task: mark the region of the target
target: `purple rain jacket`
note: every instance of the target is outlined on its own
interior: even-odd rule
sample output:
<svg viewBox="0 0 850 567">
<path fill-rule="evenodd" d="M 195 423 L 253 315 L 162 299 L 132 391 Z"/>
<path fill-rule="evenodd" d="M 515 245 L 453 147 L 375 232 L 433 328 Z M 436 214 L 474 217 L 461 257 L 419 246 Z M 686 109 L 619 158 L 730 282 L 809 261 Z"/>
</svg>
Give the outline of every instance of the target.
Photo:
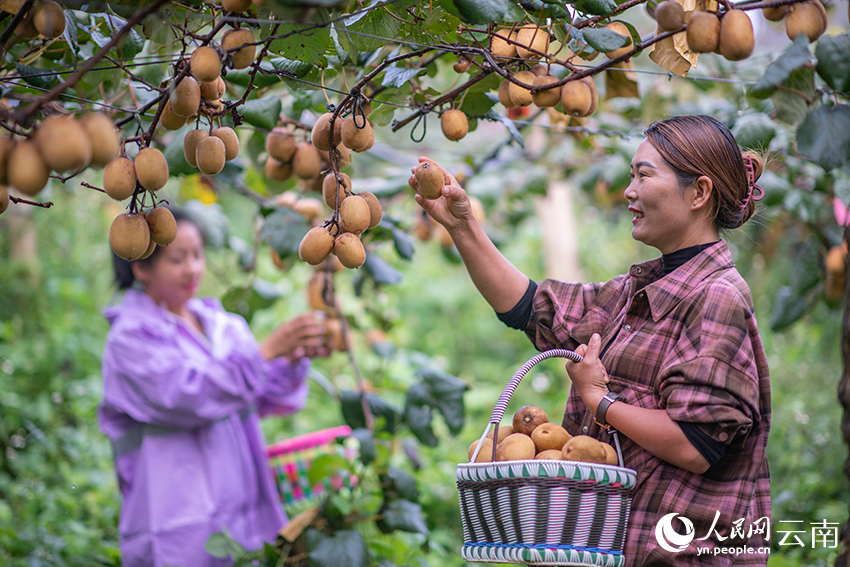
<svg viewBox="0 0 850 567">
<path fill-rule="evenodd" d="M 118 526 L 123 567 L 164 566 L 209 567 L 229 564 L 205 553 L 204 545 L 210 535 L 225 528 L 247 549 L 261 548 L 264 541 L 273 542 L 279 529 L 287 523 L 264 452 L 265 443 L 260 424 L 260 415 L 289 413 L 304 407 L 307 397 L 307 358 L 291 364 L 285 357 L 266 362 L 244 318 L 226 312 L 216 299 L 191 299 L 188 305 L 202 323 L 204 334 L 157 304 L 146 293 L 130 289 L 119 305 L 107 308 L 104 312 L 111 325 L 103 358 L 104 398 L 99 408 L 100 426 L 113 443 L 117 476 L 123 502 Z"/>
</svg>

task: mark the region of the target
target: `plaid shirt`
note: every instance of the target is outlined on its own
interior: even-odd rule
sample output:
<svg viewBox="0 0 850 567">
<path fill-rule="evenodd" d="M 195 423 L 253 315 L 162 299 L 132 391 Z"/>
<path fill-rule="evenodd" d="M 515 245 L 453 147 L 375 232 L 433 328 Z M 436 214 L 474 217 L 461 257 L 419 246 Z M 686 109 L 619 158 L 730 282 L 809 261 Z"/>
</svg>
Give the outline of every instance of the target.
<svg viewBox="0 0 850 567">
<path fill-rule="evenodd" d="M 602 361 L 610 376 L 610 390 L 624 395 L 627 403 L 649 409 L 665 409 L 673 421 L 694 423 L 712 438 L 727 445 L 724 456 L 704 474 L 694 474 L 659 459 L 621 434 L 624 464 L 638 472 L 624 552 L 629 566 L 766 565 L 767 554 L 698 555 L 697 548 L 766 547 L 770 537 L 770 490 L 766 449 L 770 420 L 770 391 L 767 362 L 757 327 L 750 290 L 734 266 L 726 242 L 721 240 L 664 277 L 660 258 L 632 266 L 628 273 L 601 284 L 585 285 L 544 280 L 535 294 L 533 312 L 525 332 L 540 351 L 555 348 L 575 349 L 597 332 L 602 336 Z M 666 551 L 659 546 L 654 530 L 662 517 L 673 512 L 692 521 L 695 539 L 681 552 Z M 563 424 L 572 435 L 585 433 L 607 441 L 607 432 L 598 426 L 575 390 L 568 397 Z M 677 520 L 671 525 L 681 534 L 684 524 Z"/>
</svg>

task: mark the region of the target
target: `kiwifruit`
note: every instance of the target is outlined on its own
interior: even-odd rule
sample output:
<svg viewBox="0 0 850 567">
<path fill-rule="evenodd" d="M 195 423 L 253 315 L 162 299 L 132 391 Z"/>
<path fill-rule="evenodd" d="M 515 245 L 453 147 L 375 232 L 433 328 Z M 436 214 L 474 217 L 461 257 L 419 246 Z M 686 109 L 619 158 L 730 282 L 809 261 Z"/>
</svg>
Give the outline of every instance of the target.
<svg viewBox="0 0 850 567">
<path fill-rule="evenodd" d="M 533 98 L 529 89 L 510 82 L 508 89 L 509 96 L 514 105 L 519 106 L 528 106 L 533 102 Z M 535 79 L 535 75 L 529 71 L 521 71 L 514 74 L 514 79 L 520 82 L 527 84 L 532 85 Z"/>
<path fill-rule="evenodd" d="M 350 115 L 343 120 L 341 136 L 341 140 L 344 145 L 353 151 L 358 152 L 365 151 L 370 142 L 370 138 L 373 134 L 371 125 L 368 121 L 361 118 L 355 123 L 354 115 Z M 362 128 L 357 126 L 362 124 Z"/>
<path fill-rule="evenodd" d="M 20 35 L 22 39 L 26 40 L 30 39 L 34 39 L 39 36 L 39 32 L 34 23 L 34 18 L 23 17 L 25 19 L 18 23 L 15 29 L 15 36 Z"/>
<path fill-rule="evenodd" d="M 173 112 L 171 105 L 170 99 L 167 99 L 160 117 L 159 123 L 169 130 L 177 130 L 183 127 L 187 121 L 187 117 L 183 116 L 180 116 Z"/>
<path fill-rule="evenodd" d="M 786 16 L 788 7 L 786 4 L 782 6 L 778 6 L 766 7 L 762 8 L 762 12 L 764 16 L 767 20 L 777 22 L 782 20 Z"/>
<path fill-rule="evenodd" d="M 562 456 L 564 460 L 598 463 L 605 463 L 607 458 L 606 451 L 599 440 L 587 435 L 577 435 L 568 440 L 562 450 Z"/>
<path fill-rule="evenodd" d="M 544 410 L 538 407 L 531 405 L 526 405 L 521 408 L 514 414 L 512 422 L 513 428 L 515 432 L 524 434 L 530 436 L 536 427 L 549 422 L 548 416 Z"/>
<path fill-rule="evenodd" d="M 292 162 L 294 175 L 302 179 L 310 179 L 320 173 L 321 169 L 321 158 L 315 147 L 311 144 L 304 142 L 297 144 Z"/>
<path fill-rule="evenodd" d="M 252 4 L 251 0 L 222 0 L 221 4 L 224 9 L 232 12 L 241 13 L 245 12 Z"/>
<path fill-rule="evenodd" d="M 527 24 L 518 29 L 516 40 L 519 45 L 516 46 L 517 54 L 524 59 L 537 59 L 547 54 L 550 38 L 549 32 L 533 24 Z"/>
<path fill-rule="evenodd" d="M 313 127 L 311 133 L 311 140 L 316 149 L 326 151 L 330 151 L 330 139 L 329 135 L 330 121 L 334 113 L 328 112 L 319 117 Z M 334 121 L 333 146 L 337 147 L 342 140 L 343 118 L 339 115 Z"/>
<path fill-rule="evenodd" d="M 110 246 L 116 255 L 127 260 L 133 260 L 138 258 L 147 251 L 150 241 L 150 232 L 148 224 L 143 216 L 133 213 L 119 214 L 114 220 L 111 226 L 109 236 Z"/>
<path fill-rule="evenodd" d="M 563 459 L 561 450 L 545 450 L 536 454 L 534 458 L 536 460 L 561 460 Z"/>
<path fill-rule="evenodd" d="M 821 12 L 816 5 L 816 1 L 809 1 L 789 6 L 789 13 L 786 19 L 786 33 L 789 38 L 793 40 L 801 33 L 805 34 L 809 39 L 810 42 L 814 41 L 822 35 L 826 28 Z"/>
<path fill-rule="evenodd" d="M 331 298 L 325 298 L 325 291 L 332 276 L 326 272 L 321 270 L 313 271 L 308 281 L 307 289 L 308 303 L 311 309 L 328 313 L 332 313 L 335 309 L 329 305 L 328 300 L 333 302 Z"/>
<path fill-rule="evenodd" d="M 443 170 L 434 164 L 426 161 L 421 163 L 414 168 L 413 173 L 416 183 L 417 192 L 427 199 L 437 199 L 441 196 L 445 181 Z"/>
<path fill-rule="evenodd" d="M 721 19 L 718 48 L 719 53 L 728 60 L 735 61 L 745 59 L 752 54 L 754 47 L 754 37 L 752 24 L 745 11 L 734 9 L 726 12 Z"/>
<path fill-rule="evenodd" d="M 164 207 L 157 207 L 147 213 L 145 218 L 149 226 L 151 239 L 159 245 L 166 246 L 176 239 L 177 229 L 176 222 L 174 216 L 170 210 Z"/>
<path fill-rule="evenodd" d="M 347 196 L 346 191 L 351 192 L 351 179 L 347 174 L 341 173 L 339 175 L 342 180 L 342 184 L 338 185 L 335 175 L 332 171 L 324 177 L 322 185 L 323 201 L 332 209 L 336 208 L 337 198 L 335 193 L 338 192 L 338 201 L 340 205 Z"/>
<path fill-rule="evenodd" d="M 46 118 L 38 129 L 35 136 L 35 142 L 47 167 L 52 170 L 60 173 L 70 171 L 76 171 L 86 166 L 90 163 L 93 153 L 92 144 L 86 131 L 80 123 L 69 116 L 54 115 Z"/>
<path fill-rule="evenodd" d="M 6 186 L 0 185 L 0 214 L 6 211 L 9 205 L 10 201 L 10 197 L 8 189 Z"/>
<path fill-rule="evenodd" d="M 8 137 L 0 137 L 0 184 L 4 184 L 8 183 L 8 170 L 9 158 L 17 143 L 15 139 Z"/>
<path fill-rule="evenodd" d="M 102 113 L 96 112 L 90 112 L 82 116 L 79 122 L 87 134 L 92 146 L 92 150 L 91 165 L 97 167 L 103 167 L 118 155 L 120 148 L 120 142 L 117 131 L 112 120 Z"/>
<path fill-rule="evenodd" d="M 368 228 L 371 220 L 371 212 L 367 201 L 359 195 L 352 195 L 344 200 L 340 206 L 340 217 L 342 229 L 347 232 L 359 234 Z"/>
<path fill-rule="evenodd" d="M 184 157 L 187 163 L 191 166 L 197 168 L 196 152 L 198 144 L 202 139 L 206 138 L 210 135 L 208 131 L 203 129 L 195 129 L 188 132 L 185 136 L 183 142 Z"/>
<path fill-rule="evenodd" d="M 335 151 L 339 152 L 339 156 L 338 163 L 340 169 L 344 168 L 351 165 L 352 160 L 351 153 L 350 149 L 343 145 L 340 145 L 336 147 Z"/>
<path fill-rule="evenodd" d="M 527 460 L 533 459 L 536 453 L 534 442 L 529 436 L 521 433 L 514 433 L 505 438 L 502 442 L 497 445 L 496 457 L 496 461 Z"/>
<path fill-rule="evenodd" d="M 561 98 L 561 91 L 560 87 L 554 87 L 532 93 L 532 100 L 535 105 L 542 108 L 549 107 L 553 107 L 557 105 Z M 544 75 L 534 78 L 533 86 L 543 86 L 553 84 L 558 82 L 558 78 L 551 75 Z"/>
<path fill-rule="evenodd" d="M 9 184 L 26 194 L 32 196 L 43 190 L 49 180 L 49 170 L 43 160 L 35 142 L 30 140 L 23 140 L 16 145 L 9 158 L 7 177 Z"/>
<path fill-rule="evenodd" d="M 221 47 L 226 51 L 230 53 L 233 63 L 233 68 L 238 69 L 246 68 L 253 62 L 256 52 L 256 46 L 252 45 L 247 45 L 255 42 L 255 37 L 251 29 L 241 28 L 227 31 L 223 36 L 221 42 Z"/>
<path fill-rule="evenodd" d="M 309 223 L 321 216 L 324 212 L 324 208 L 321 201 L 312 197 L 305 197 L 297 200 L 291 208 L 302 215 Z"/>
<path fill-rule="evenodd" d="M 574 80 L 564 84 L 561 89 L 561 100 L 565 114 L 573 116 L 587 116 L 593 103 L 593 95 L 590 87 L 583 80 Z"/>
<path fill-rule="evenodd" d="M 135 165 L 135 170 L 138 182 L 146 189 L 150 191 L 155 191 L 163 187 L 167 182 L 169 175 L 169 170 L 167 162 L 162 152 L 157 149 L 148 147 L 140 150 L 136 156 L 134 161 Z"/>
<path fill-rule="evenodd" d="M 514 433 L 513 427 L 510 425 L 505 425 L 507 426 L 500 425 L 498 432 L 497 444 L 502 442 L 505 438 Z M 495 432 L 495 429 L 488 433 L 487 438 L 492 439 Z"/>
<path fill-rule="evenodd" d="M 531 437 L 535 444 L 537 452 L 548 450 L 561 450 L 571 436 L 560 424 L 551 423 L 544 423 L 536 427 L 531 433 Z"/>
<path fill-rule="evenodd" d="M 469 69 L 471 64 L 469 60 L 465 58 L 462 58 L 453 64 L 453 69 L 456 73 L 461 74 L 467 72 Z"/>
<path fill-rule="evenodd" d="M 811 0 L 811 3 L 817 8 L 821 15 L 823 24 L 823 30 L 821 35 L 826 32 L 829 26 L 829 17 L 823 4 L 818 0 Z M 850 8 L 848 8 L 848 14 L 850 14 Z"/>
<path fill-rule="evenodd" d="M 178 84 L 174 85 L 170 95 L 171 110 L 179 116 L 189 117 L 197 114 L 200 104 L 200 88 L 197 81 L 192 76 L 184 76 Z"/>
<path fill-rule="evenodd" d="M 716 14 L 712 12 L 702 11 L 694 11 L 689 18 L 686 34 L 689 50 L 696 53 L 710 53 L 716 51 L 719 43 L 720 21 Z"/>
<path fill-rule="evenodd" d="M 296 191 L 290 190 L 282 193 L 276 197 L 274 201 L 276 206 L 282 206 L 294 209 L 295 204 L 297 203 L 300 197 Z"/>
<path fill-rule="evenodd" d="M 207 116 L 219 116 L 223 114 L 226 108 L 224 103 L 220 100 L 203 100 L 203 113 Z M 189 119 L 191 120 L 191 116 Z"/>
<path fill-rule="evenodd" d="M 191 75 L 200 83 L 210 83 L 218 80 L 221 71 L 221 59 L 219 53 L 215 48 L 208 46 L 202 46 L 195 49 L 190 56 L 190 67 Z"/>
<path fill-rule="evenodd" d="M 447 139 L 451 141 L 457 141 L 465 137 L 469 129 L 468 119 L 465 113 L 460 110 L 454 109 L 442 113 L 440 120 L 442 132 Z"/>
<path fill-rule="evenodd" d="M 371 126 L 371 122 L 370 124 L 369 133 L 369 139 L 362 151 L 367 151 L 373 147 L 375 140 L 374 130 Z"/>
<path fill-rule="evenodd" d="M 152 255 L 157 246 L 156 242 L 151 238 L 148 247 L 144 253 L 137 260 L 144 260 Z"/>
<path fill-rule="evenodd" d="M 123 156 L 119 156 L 110 161 L 104 168 L 103 177 L 104 189 L 108 196 L 116 200 L 121 201 L 131 196 L 136 188 L 137 180 L 134 161 L 129 158 Z"/>
<path fill-rule="evenodd" d="M 632 49 L 632 41 L 630 32 L 626 25 L 620 22 L 614 21 L 605 26 L 608 29 L 628 38 L 626 45 L 613 51 L 607 52 L 605 54 L 608 59 L 614 59 L 623 55 L 631 51 Z"/>
<path fill-rule="evenodd" d="M 359 235 L 349 232 L 344 232 L 337 236 L 334 243 L 334 252 L 344 267 L 354 269 L 359 268 L 365 261 L 366 254 Z"/>
<path fill-rule="evenodd" d="M 225 148 L 225 160 L 228 161 L 234 159 L 238 156 L 239 148 L 239 140 L 237 134 L 232 128 L 224 126 L 224 127 L 215 128 L 210 134 L 212 136 L 218 137 L 224 142 Z"/>
<path fill-rule="evenodd" d="M 529 71 L 533 73 L 536 77 L 544 76 L 545 75 L 549 75 L 549 67 L 547 64 L 539 63 L 529 69 Z"/>
<path fill-rule="evenodd" d="M 328 257 L 334 247 L 335 240 L 325 227 L 314 227 L 308 231 L 299 244 L 299 258 L 303 261 L 311 265 L 318 265 Z"/>
<path fill-rule="evenodd" d="M 499 58 L 512 58 L 517 56 L 517 46 L 506 39 L 515 40 L 516 38 L 516 32 L 505 29 L 496 32 L 491 36 L 490 43 L 490 51 L 493 56 Z"/>
<path fill-rule="evenodd" d="M 619 465 L 619 460 L 615 448 L 611 445 L 607 443 L 599 441 L 606 453 L 606 457 L 605 464 L 614 465 Z"/>
<path fill-rule="evenodd" d="M 828 272 L 836 273 L 845 271 L 845 253 L 842 245 L 838 245 L 831 247 L 826 256 L 825 261 L 825 267 Z"/>
<path fill-rule="evenodd" d="M 61 36 L 64 32 L 66 28 L 66 18 L 62 7 L 56 2 L 49 0 L 45 0 L 38 4 L 33 18 L 33 24 L 40 34 L 48 38 L 55 38 Z"/>
<path fill-rule="evenodd" d="M 343 332 L 342 324 L 338 318 L 334 317 L 330 317 L 323 320 L 325 328 L 324 342 L 330 350 L 344 352 L 347 350 L 345 336 Z"/>
<path fill-rule="evenodd" d="M 199 85 L 201 96 L 201 98 L 207 101 L 215 101 L 221 99 L 227 89 L 224 81 L 220 76 L 210 82 L 200 82 Z"/>
<path fill-rule="evenodd" d="M 592 99 L 591 106 L 587 113 L 583 116 L 590 116 L 597 110 L 599 97 L 597 88 L 592 76 L 589 75 L 582 78 L 581 80 L 587 84 L 590 89 L 592 95 Z"/>
<path fill-rule="evenodd" d="M 492 439 L 484 439 L 481 443 L 481 448 L 474 462 L 491 462 L 492 458 L 493 444 Z M 469 462 L 473 462 L 472 457 L 480 440 L 475 440 L 470 446 L 468 452 L 468 458 Z"/>
<path fill-rule="evenodd" d="M 294 135 L 289 131 L 284 128 L 276 127 L 268 134 L 265 140 L 265 149 L 271 157 L 283 163 L 291 161 L 295 153 L 296 147 L 296 141 Z"/>
<path fill-rule="evenodd" d="M 473 195 L 468 196 L 471 211 L 473 215 L 479 222 L 483 222 L 485 219 L 485 211 L 483 205 L 479 199 Z"/>
<path fill-rule="evenodd" d="M 283 182 L 291 178 L 292 174 L 292 162 L 282 163 L 271 157 L 268 157 L 264 166 L 264 172 L 266 177 L 274 181 Z"/>
<path fill-rule="evenodd" d="M 202 173 L 209 175 L 217 175 L 223 168 L 226 161 L 226 147 L 224 141 L 220 138 L 216 136 L 210 135 L 199 140 L 196 149 L 196 158 L 197 166 Z"/>
<path fill-rule="evenodd" d="M 655 11 L 655 16 L 659 29 L 664 32 L 680 30 L 684 26 L 685 20 L 684 6 L 675 0 L 664 0 L 657 5 Z"/>
<path fill-rule="evenodd" d="M 358 193 L 358 195 L 364 198 L 369 206 L 370 214 L 370 221 L 367 229 L 371 229 L 375 227 L 381 222 L 383 215 L 382 207 L 379 200 L 373 193 L 366 191 Z"/>
<path fill-rule="evenodd" d="M 506 109 L 510 109 L 516 107 L 516 105 L 511 99 L 509 93 L 509 89 L 512 83 L 507 80 L 503 80 L 500 84 L 498 90 L 498 97 L 499 101 Z"/>
</svg>

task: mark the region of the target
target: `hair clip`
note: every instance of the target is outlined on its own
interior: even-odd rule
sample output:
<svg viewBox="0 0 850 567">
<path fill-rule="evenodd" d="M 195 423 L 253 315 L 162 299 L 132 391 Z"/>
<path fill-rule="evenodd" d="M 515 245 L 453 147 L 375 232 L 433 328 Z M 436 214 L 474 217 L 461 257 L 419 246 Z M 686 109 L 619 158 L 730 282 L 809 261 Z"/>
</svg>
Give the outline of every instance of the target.
<svg viewBox="0 0 850 567">
<path fill-rule="evenodd" d="M 751 199 L 757 201 L 761 200 L 764 197 L 765 193 L 764 189 L 755 183 L 755 171 L 750 154 L 742 156 L 742 158 L 747 171 L 748 183 L 748 192 L 746 198 L 742 201 L 741 210 L 744 211 L 747 207 Z"/>
</svg>

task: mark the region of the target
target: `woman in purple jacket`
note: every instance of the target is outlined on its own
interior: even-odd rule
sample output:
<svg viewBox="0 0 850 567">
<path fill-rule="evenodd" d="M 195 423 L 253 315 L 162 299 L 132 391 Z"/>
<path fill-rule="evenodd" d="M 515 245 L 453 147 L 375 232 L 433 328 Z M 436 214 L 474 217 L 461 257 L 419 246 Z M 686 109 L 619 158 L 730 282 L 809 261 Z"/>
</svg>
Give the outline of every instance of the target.
<svg viewBox="0 0 850 567">
<path fill-rule="evenodd" d="M 324 353 L 322 324 L 311 314 L 302 315 L 279 326 L 259 344 L 242 317 L 226 312 L 216 299 L 195 297 L 205 269 L 203 242 L 197 226 L 177 213 L 177 237 L 168 247 L 158 247 L 149 259 L 130 263 L 116 259 L 116 278 L 121 289 L 127 289 L 122 302 L 104 311 L 111 325 L 103 358 L 104 398 L 99 410 L 100 426 L 112 441 L 117 474 L 123 501 L 119 524 L 122 563 L 125 567 L 225 565 L 203 551 L 209 535 L 225 529 L 248 550 L 274 540 L 278 530 L 287 523 L 265 458 L 260 416 L 293 412 L 304 407 L 307 396 L 308 355 Z"/>
</svg>

